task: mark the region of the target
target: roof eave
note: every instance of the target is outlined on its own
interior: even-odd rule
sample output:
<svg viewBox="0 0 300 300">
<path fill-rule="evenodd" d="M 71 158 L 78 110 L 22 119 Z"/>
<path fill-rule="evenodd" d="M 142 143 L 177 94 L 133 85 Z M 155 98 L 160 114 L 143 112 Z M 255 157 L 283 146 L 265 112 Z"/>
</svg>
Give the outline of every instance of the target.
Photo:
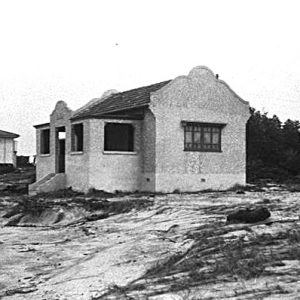
<svg viewBox="0 0 300 300">
<path fill-rule="evenodd" d="M 118 110 L 109 111 L 109 113 L 100 114 L 94 115 L 91 114 L 79 116 L 74 116 L 69 119 L 72 121 L 83 119 L 102 119 L 116 117 L 121 118 L 126 116 L 127 119 L 138 119 L 140 120 L 144 118 L 144 116 L 141 116 L 132 114 L 124 115 L 124 113 L 137 109 L 148 108 L 149 106 L 149 104 L 146 104 L 138 106 L 134 107 L 131 107 L 127 109 L 123 110 Z"/>
<path fill-rule="evenodd" d="M 80 120 L 97 119 L 114 119 L 131 120 L 143 120 L 144 118 L 143 116 L 139 116 L 125 115 L 119 115 L 115 114 L 113 115 L 107 115 L 103 114 L 105 115 L 85 116 L 74 118 L 70 118 L 71 122 L 79 121 Z"/>
<path fill-rule="evenodd" d="M 50 123 L 41 123 L 43 124 L 39 124 L 32 126 L 35 127 L 37 129 L 44 127 L 50 127 Z"/>
<path fill-rule="evenodd" d="M 12 135 L 0 135 L 0 138 L 10 139 L 14 139 L 20 137 L 20 135 L 16 134 Z"/>
</svg>

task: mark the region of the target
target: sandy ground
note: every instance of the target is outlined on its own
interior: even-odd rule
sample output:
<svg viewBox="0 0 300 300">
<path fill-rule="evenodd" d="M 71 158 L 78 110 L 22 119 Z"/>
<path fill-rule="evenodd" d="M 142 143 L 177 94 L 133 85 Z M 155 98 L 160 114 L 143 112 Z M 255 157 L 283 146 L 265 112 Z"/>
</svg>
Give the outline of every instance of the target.
<svg viewBox="0 0 300 300">
<path fill-rule="evenodd" d="M 4 227 L 8 219 L 1 218 L 8 208 L 12 196 L 1 196 L 0 217 L 0 299 L 150 299 L 154 300 L 169 299 L 300 299 L 300 250 L 300 219 L 300 192 L 293 193 L 273 187 L 262 192 L 246 192 L 240 195 L 233 192 L 225 192 L 190 194 L 174 194 L 149 196 L 145 195 L 139 198 L 154 200 L 154 205 L 141 210 L 115 215 L 105 219 L 66 226 L 22 227 Z M 262 273 L 244 277 L 242 272 L 229 271 L 218 258 L 222 252 L 221 241 L 233 246 L 235 241 L 250 241 L 259 238 L 262 251 L 269 251 L 275 259 L 266 261 Z M 226 224 L 226 215 L 237 208 L 263 205 L 271 211 L 272 224 L 233 224 Z M 116 199 L 138 199 L 134 195 Z M 171 256 L 177 259 L 165 264 Z M 210 244 L 217 236 L 219 242 Z M 214 246 L 216 251 L 208 252 Z M 210 232 L 205 237 L 203 232 Z"/>
</svg>

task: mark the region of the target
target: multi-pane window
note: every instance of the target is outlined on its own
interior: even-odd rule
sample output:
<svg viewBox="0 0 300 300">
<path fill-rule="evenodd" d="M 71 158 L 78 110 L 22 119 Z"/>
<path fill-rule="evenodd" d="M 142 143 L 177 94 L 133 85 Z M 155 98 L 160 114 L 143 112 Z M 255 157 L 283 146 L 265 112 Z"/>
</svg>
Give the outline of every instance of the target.
<svg viewBox="0 0 300 300">
<path fill-rule="evenodd" d="M 50 129 L 43 129 L 45 130 L 41 130 L 40 135 L 40 154 L 49 154 L 50 152 Z"/>
<path fill-rule="evenodd" d="M 182 122 L 184 129 L 184 151 L 196 151 L 217 152 L 221 152 L 221 135 L 222 127 L 226 124 L 217 124 L 189 122 Z"/>
<path fill-rule="evenodd" d="M 82 152 L 83 150 L 83 124 L 81 123 L 77 124 L 72 125 L 71 132 L 71 150 L 74 152 Z"/>
<path fill-rule="evenodd" d="M 116 151 L 133 152 L 134 150 L 134 128 L 132 124 L 114 123 L 108 123 L 105 125 L 104 134 L 104 150 L 107 151 Z"/>
</svg>

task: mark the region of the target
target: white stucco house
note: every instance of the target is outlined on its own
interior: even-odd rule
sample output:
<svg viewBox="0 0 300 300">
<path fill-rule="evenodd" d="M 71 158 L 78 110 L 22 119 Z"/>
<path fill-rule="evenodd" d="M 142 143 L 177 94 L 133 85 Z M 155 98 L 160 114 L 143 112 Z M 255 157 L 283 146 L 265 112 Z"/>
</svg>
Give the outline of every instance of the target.
<svg viewBox="0 0 300 300">
<path fill-rule="evenodd" d="M 1 130 L 0 131 L 0 165 L 12 165 L 16 168 L 16 155 L 17 151 L 16 146 L 16 142 L 14 139 L 19 137 L 19 135 L 17 134 Z"/>
<path fill-rule="evenodd" d="M 246 173 L 245 169 L 246 159 L 245 128 L 249 115 L 249 103 L 243 100 L 223 81 L 218 79 L 209 68 L 201 66 L 192 69 L 187 76 L 180 76 L 174 79 L 122 92 L 108 91 L 100 98 L 94 99 L 75 112 L 69 109 L 64 101 L 59 101 L 50 117 L 50 122 L 36 125 L 37 155 L 37 182 L 29 188 L 32 193 L 54 189 L 70 187 L 76 190 L 87 191 L 91 188 L 108 191 L 149 191 L 153 192 L 192 191 L 207 189 L 226 189 L 236 184 L 245 184 Z"/>
</svg>

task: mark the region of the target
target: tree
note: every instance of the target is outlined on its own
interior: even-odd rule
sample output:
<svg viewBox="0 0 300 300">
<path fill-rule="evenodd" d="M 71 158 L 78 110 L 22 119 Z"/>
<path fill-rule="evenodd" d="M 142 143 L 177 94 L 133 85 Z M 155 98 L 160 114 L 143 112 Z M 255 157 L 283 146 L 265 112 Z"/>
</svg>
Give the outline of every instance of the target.
<svg viewBox="0 0 300 300">
<path fill-rule="evenodd" d="M 300 174 L 300 122 L 288 119 L 283 125 L 278 117 L 274 115 L 270 118 L 267 113 L 262 113 L 250 107 L 250 113 L 251 115 L 247 123 L 246 130 L 247 164 L 248 178 L 260 178 L 266 176 L 281 177 Z"/>
</svg>

